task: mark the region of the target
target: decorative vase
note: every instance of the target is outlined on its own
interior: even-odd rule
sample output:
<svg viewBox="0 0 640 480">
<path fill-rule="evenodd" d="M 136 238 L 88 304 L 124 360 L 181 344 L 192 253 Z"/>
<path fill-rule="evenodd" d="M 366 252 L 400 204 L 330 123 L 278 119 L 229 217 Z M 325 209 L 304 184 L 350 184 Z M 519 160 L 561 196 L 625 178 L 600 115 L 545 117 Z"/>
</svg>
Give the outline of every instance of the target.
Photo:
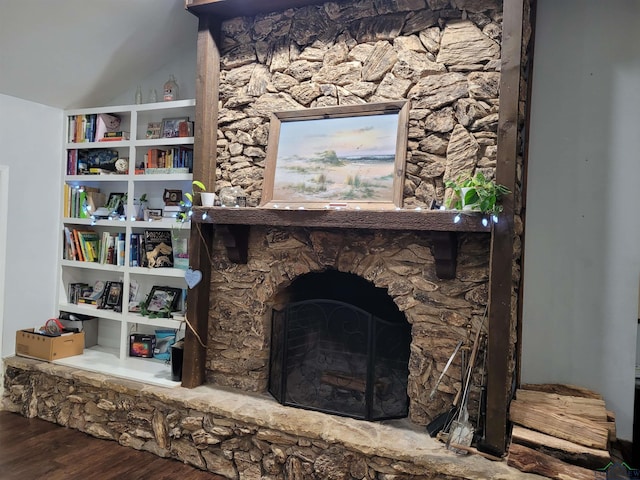
<svg viewBox="0 0 640 480">
<path fill-rule="evenodd" d="M 200 195 L 202 206 L 209 207 L 213 206 L 215 201 L 215 197 L 216 197 L 215 193 L 209 192 L 200 192 Z"/>
</svg>

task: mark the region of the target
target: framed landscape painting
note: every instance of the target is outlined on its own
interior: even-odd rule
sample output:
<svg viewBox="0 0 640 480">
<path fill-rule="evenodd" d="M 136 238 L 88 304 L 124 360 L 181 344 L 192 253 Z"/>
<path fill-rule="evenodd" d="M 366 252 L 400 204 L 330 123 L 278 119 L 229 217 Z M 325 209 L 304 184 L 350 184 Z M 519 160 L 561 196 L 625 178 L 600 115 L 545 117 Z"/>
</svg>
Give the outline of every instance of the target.
<svg viewBox="0 0 640 480">
<path fill-rule="evenodd" d="M 272 115 L 271 119 L 261 206 L 268 208 L 328 208 L 337 207 L 371 209 L 394 209 L 402 206 L 402 190 L 407 142 L 408 102 L 393 102 L 277 112 Z"/>
</svg>

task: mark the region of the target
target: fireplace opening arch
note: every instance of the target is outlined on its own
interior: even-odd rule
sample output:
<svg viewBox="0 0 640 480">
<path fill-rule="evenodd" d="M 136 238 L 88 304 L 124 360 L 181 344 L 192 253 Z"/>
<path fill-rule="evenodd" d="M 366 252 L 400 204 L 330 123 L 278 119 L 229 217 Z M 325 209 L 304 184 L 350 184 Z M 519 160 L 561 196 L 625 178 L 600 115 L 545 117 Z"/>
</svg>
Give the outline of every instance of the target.
<svg viewBox="0 0 640 480">
<path fill-rule="evenodd" d="M 279 308 L 273 308 L 269 384 L 269 391 L 281 404 L 368 420 L 377 420 L 406 417 L 408 413 L 408 366 L 411 338 L 411 327 L 384 288 L 380 288 L 356 275 L 330 270 L 303 275 L 294 281 L 280 296 Z"/>
</svg>

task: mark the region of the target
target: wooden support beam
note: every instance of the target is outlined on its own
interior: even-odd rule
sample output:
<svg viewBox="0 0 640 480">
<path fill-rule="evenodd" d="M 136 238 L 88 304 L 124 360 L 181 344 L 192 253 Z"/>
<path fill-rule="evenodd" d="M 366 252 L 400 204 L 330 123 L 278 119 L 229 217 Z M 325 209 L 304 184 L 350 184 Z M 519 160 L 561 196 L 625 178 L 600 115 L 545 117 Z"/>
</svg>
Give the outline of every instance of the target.
<svg viewBox="0 0 640 480">
<path fill-rule="evenodd" d="M 455 278 L 457 262 L 458 240 L 456 232 L 432 232 L 431 235 L 433 242 L 433 254 L 435 262 L 436 274 L 440 279 L 451 279 Z"/>
<path fill-rule="evenodd" d="M 220 22 L 209 16 L 201 16 L 199 21 L 197 45 L 196 112 L 194 137 L 194 156 L 193 179 L 202 181 L 207 187 L 207 191 L 214 191 L 215 185 L 217 130 L 220 56 L 218 46 L 220 35 Z M 191 268 L 202 272 L 202 281 L 194 288 L 189 290 L 187 301 L 187 318 L 190 324 L 186 331 L 184 352 L 182 386 L 192 388 L 205 382 L 206 344 L 207 340 L 210 285 L 210 259 L 209 250 L 212 243 L 214 229 L 213 225 L 192 223 L 189 248 Z"/>
<path fill-rule="evenodd" d="M 512 261 L 514 241 L 514 193 L 504 197 L 503 205 L 504 209 L 494 227 L 491 244 L 489 305 L 488 315 L 489 327 L 487 377 L 487 409 L 484 448 L 493 453 L 502 454 L 506 450 L 507 428 L 507 413 L 510 390 L 510 378 L 509 365 L 514 355 L 514 349 L 511 340 L 512 323 L 515 310 L 512 306 Z M 498 128 L 496 182 L 505 186 L 515 193 L 518 122 L 518 108 L 521 66 L 521 51 L 524 7 L 523 0 L 512 0 L 503 3 L 503 30 L 500 90 L 500 106 Z"/>
</svg>

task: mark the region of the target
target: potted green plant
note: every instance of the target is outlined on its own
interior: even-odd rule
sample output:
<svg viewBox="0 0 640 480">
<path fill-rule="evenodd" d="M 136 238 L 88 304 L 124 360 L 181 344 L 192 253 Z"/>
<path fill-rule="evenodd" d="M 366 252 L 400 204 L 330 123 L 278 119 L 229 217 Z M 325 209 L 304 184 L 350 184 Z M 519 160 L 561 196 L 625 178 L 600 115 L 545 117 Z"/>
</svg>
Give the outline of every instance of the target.
<svg viewBox="0 0 640 480">
<path fill-rule="evenodd" d="M 204 184 L 200 181 L 194 180 L 192 183 L 192 192 L 185 192 L 184 196 L 188 201 L 181 200 L 180 205 L 185 209 L 181 212 L 180 212 L 176 218 L 178 222 L 182 223 L 186 221 L 190 220 L 191 208 L 193 206 L 195 194 L 196 194 L 195 188 L 197 187 L 201 192 L 199 193 L 206 192 L 206 188 Z"/>
<path fill-rule="evenodd" d="M 453 195 L 447 200 L 447 207 L 459 210 L 478 211 L 484 213 L 496 214 L 502 211 L 503 207 L 500 203 L 500 199 L 505 195 L 510 193 L 510 190 L 504 185 L 497 184 L 492 180 L 487 179 L 481 172 L 477 172 L 474 176 L 466 178 L 459 178 L 454 181 L 450 180 L 445 183 L 445 187 L 453 189 Z"/>
</svg>

